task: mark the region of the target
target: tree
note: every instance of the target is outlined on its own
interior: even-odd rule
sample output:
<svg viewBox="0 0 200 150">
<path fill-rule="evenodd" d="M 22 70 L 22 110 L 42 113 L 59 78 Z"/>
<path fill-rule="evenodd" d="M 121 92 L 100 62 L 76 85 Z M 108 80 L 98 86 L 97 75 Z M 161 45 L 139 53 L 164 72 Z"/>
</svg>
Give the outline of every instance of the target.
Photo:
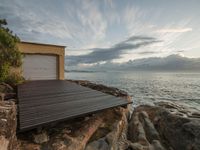
<svg viewBox="0 0 200 150">
<path fill-rule="evenodd" d="M 20 39 L 15 35 L 13 35 L 12 31 L 11 31 L 6 27 L 7 23 L 5 19 L 0 19 L 0 82 L 5 82 L 9 77 L 9 72 L 11 67 L 17 67 L 21 66 L 22 62 L 22 55 L 19 51 L 17 45 L 18 42 L 20 42 Z"/>
</svg>

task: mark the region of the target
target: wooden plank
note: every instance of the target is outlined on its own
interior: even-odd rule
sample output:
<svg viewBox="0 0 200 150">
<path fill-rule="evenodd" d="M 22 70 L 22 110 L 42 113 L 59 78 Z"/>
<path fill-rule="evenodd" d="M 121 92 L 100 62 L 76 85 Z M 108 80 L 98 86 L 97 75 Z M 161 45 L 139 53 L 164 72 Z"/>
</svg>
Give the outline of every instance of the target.
<svg viewBox="0 0 200 150">
<path fill-rule="evenodd" d="M 47 81 L 32 81 L 18 86 L 18 95 L 19 125 L 18 125 L 20 132 L 29 129 L 34 128 L 38 126 L 53 122 L 72 118 L 102 110 L 115 107 L 122 106 L 129 104 L 129 102 L 121 98 L 119 98 L 85 87 L 76 84 L 71 82 L 54 80 Z"/>
<path fill-rule="evenodd" d="M 88 91 L 88 89 L 83 87 L 78 86 L 74 86 L 73 83 L 71 86 L 67 86 L 51 85 L 55 83 L 49 83 L 47 84 L 46 84 L 45 88 L 42 88 L 38 86 L 39 87 L 33 86 L 32 88 L 20 87 L 18 89 L 18 94 L 20 98 L 20 96 L 24 97 L 29 96 L 27 97 L 38 95 L 45 95 L 57 93 L 56 94 L 59 92 L 62 93 L 66 92 L 83 91 Z M 26 90 L 23 90 L 24 89 Z"/>
<path fill-rule="evenodd" d="M 119 106 L 124 106 L 128 104 L 120 104 L 122 103 L 118 104 L 116 103 L 115 105 L 111 104 L 109 104 L 105 107 L 101 107 L 103 106 L 101 104 L 98 108 L 97 106 L 95 107 L 91 107 L 91 109 L 90 110 L 82 108 L 78 108 L 78 111 L 81 111 L 81 114 L 77 114 L 77 110 L 70 109 L 70 111 L 65 111 L 59 114 L 51 115 L 43 117 L 38 118 L 38 117 L 32 120 L 30 120 L 24 119 L 24 122 L 21 122 L 21 125 L 26 129 L 28 125 L 29 127 L 29 128 L 33 126 L 33 121 L 34 123 L 34 125 L 37 126 L 39 125 L 48 123 L 53 122 L 60 120 L 65 120 L 65 119 L 77 117 L 82 116 L 86 114 L 92 113 L 98 111 L 99 111 L 99 107 L 100 108 L 101 108 L 100 110 L 104 110 L 104 109 L 111 108 Z M 67 113 L 67 117 L 66 115 Z"/>
<path fill-rule="evenodd" d="M 69 95 L 54 97 L 47 98 L 43 97 L 44 98 L 38 97 L 33 97 L 36 99 L 24 99 L 23 102 L 20 102 L 20 106 L 23 107 L 31 107 L 35 106 L 33 107 L 44 105 L 50 105 L 59 103 L 66 102 L 67 99 L 67 102 L 73 101 L 74 102 L 78 100 L 80 101 L 81 99 L 83 102 L 87 102 L 85 100 L 90 98 L 95 99 L 97 97 L 103 97 L 104 95 L 97 93 L 98 94 L 93 93 L 89 94 L 90 93 L 86 94 L 88 93 L 84 94 L 86 93 L 82 94 L 76 95 Z M 56 97 L 56 102 L 55 100 Z"/>
<path fill-rule="evenodd" d="M 22 121 L 23 122 L 32 121 L 30 122 L 35 121 L 36 121 L 40 119 L 45 121 L 46 122 L 50 122 L 49 119 L 58 119 L 59 117 L 63 118 L 62 117 L 69 117 L 73 115 L 76 115 L 77 113 L 77 111 L 81 111 L 81 114 L 88 112 L 91 112 L 91 110 L 96 110 L 98 108 L 102 108 L 100 109 L 104 108 L 105 105 L 102 104 L 96 105 L 93 104 L 91 108 L 92 109 L 86 109 L 88 108 L 87 106 L 83 106 L 76 109 L 67 109 L 67 110 L 62 108 L 61 110 L 63 111 L 53 110 L 52 112 L 49 108 L 49 113 L 46 113 L 35 111 L 34 110 L 35 114 L 32 114 L 29 118 L 29 114 L 28 116 L 27 114 L 23 116 L 22 115 L 20 116 L 26 120 Z M 107 106 L 113 106 L 118 105 L 122 103 L 117 103 L 114 105 L 110 102 L 110 103 L 107 104 Z M 38 110 L 37 108 L 36 110 Z M 63 116 L 62 115 L 63 113 Z"/>
<path fill-rule="evenodd" d="M 37 114 L 46 114 L 50 113 L 51 114 L 52 112 L 56 113 L 60 111 L 62 112 L 63 111 L 67 108 L 65 107 L 69 108 L 67 107 L 72 108 L 68 110 L 71 110 L 73 107 L 75 110 L 79 110 L 77 109 L 86 107 L 88 110 L 88 105 L 89 103 L 90 107 L 94 106 L 98 105 L 97 106 L 105 103 L 102 99 L 106 99 L 110 101 L 108 103 L 107 101 L 107 105 L 114 102 L 117 103 L 122 101 L 116 101 L 116 99 L 113 99 L 113 100 L 109 97 L 97 97 L 95 98 L 89 98 L 83 102 L 82 100 L 72 101 L 68 101 L 60 103 L 57 103 L 45 105 L 40 105 L 32 107 L 29 107 L 28 111 L 22 111 L 21 114 L 25 114 L 28 116 L 26 117 L 31 117 L 31 112 L 37 112 Z M 26 107 L 24 107 L 18 106 L 21 107 L 19 108 L 26 109 Z M 78 107 L 80 108 L 76 108 L 76 107 L 80 106 Z"/>
</svg>

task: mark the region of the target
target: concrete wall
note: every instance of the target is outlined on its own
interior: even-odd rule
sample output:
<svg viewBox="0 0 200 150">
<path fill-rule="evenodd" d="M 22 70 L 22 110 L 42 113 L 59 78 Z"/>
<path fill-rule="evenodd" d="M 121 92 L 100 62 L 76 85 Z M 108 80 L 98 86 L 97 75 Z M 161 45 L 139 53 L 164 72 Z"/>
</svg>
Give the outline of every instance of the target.
<svg viewBox="0 0 200 150">
<path fill-rule="evenodd" d="M 54 55 L 58 56 L 58 77 L 60 80 L 64 80 L 64 64 L 65 50 L 65 46 L 52 45 L 46 44 L 32 43 L 26 42 L 22 42 L 18 44 L 18 47 L 21 52 L 25 54 L 33 54 L 50 55 Z"/>
</svg>

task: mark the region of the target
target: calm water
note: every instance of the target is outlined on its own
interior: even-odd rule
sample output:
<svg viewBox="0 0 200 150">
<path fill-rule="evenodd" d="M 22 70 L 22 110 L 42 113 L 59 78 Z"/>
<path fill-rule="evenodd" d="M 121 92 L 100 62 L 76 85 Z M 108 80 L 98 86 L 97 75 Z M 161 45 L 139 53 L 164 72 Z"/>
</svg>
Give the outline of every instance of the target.
<svg viewBox="0 0 200 150">
<path fill-rule="evenodd" d="M 82 73 L 76 72 L 65 73 L 67 79 L 76 79 L 87 80 L 119 88 L 124 90 L 128 92 L 132 96 L 133 100 L 133 106 L 136 106 L 140 104 L 153 104 L 154 102 L 166 100 L 169 101 L 174 101 L 186 104 L 195 108 L 200 109 L 200 73 L 170 73 L 136 72 L 100 72 L 90 73 L 80 72 Z"/>
</svg>

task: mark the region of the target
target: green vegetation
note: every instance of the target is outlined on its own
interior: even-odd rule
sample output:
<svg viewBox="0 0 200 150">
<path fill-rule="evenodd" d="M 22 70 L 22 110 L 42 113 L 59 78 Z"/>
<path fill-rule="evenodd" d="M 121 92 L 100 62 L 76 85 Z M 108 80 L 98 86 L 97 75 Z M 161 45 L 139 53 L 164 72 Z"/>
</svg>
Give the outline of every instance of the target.
<svg viewBox="0 0 200 150">
<path fill-rule="evenodd" d="M 7 23 L 5 19 L 0 19 L 0 82 L 12 83 L 12 85 L 15 84 L 13 85 L 17 84 L 22 81 L 22 78 L 20 74 L 15 72 L 16 73 L 12 72 L 11 71 L 12 68 L 20 67 L 22 63 L 22 55 L 19 51 L 17 47 L 17 43 L 21 41 L 20 40 L 16 35 L 13 35 L 12 31 L 11 31 L 6 27 Z"/>
</svg>

